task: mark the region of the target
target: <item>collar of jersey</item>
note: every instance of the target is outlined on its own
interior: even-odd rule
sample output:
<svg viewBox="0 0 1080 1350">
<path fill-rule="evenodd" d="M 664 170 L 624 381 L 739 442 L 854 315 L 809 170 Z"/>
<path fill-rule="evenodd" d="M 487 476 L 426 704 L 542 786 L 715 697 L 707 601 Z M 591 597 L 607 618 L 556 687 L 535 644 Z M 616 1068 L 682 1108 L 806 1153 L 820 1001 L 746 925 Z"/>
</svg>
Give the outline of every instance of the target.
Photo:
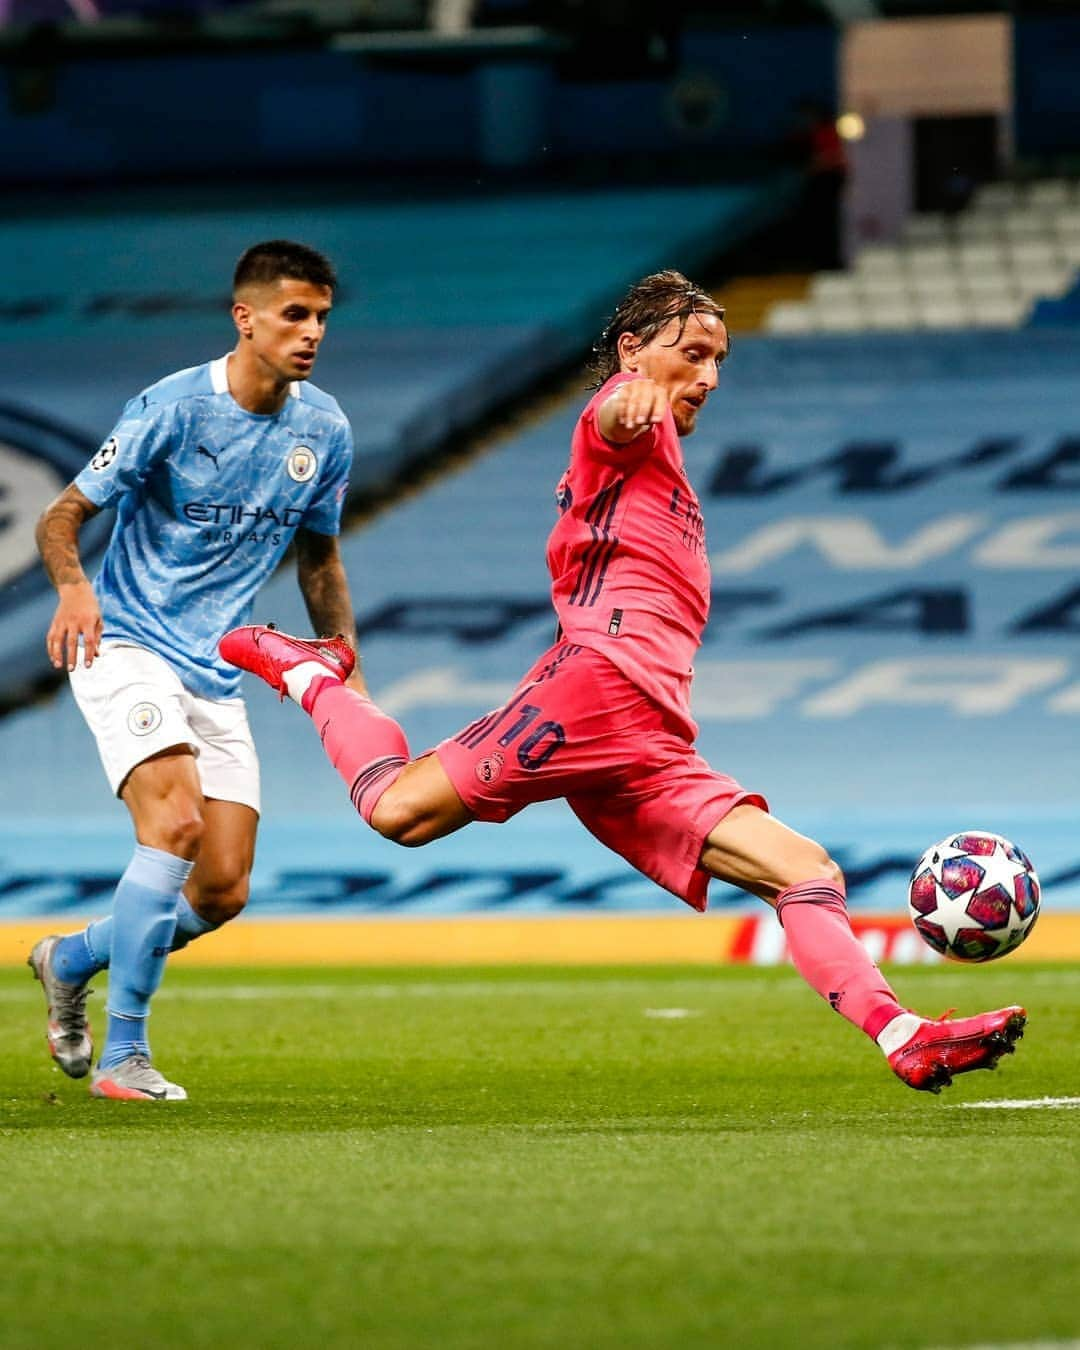
<svg viewBox="0 0 1080 1350">
<path fill-rule="evenodd" d="M 227 378 L 227 364 L 230 352 L 222 357 L 212 361 L 209 366 L 210 376 L 213 392 L 217 394 L 230 393 Z M 300 399 L 300 386 L 298 382 L 292 382 L 289 386 L 289 397 Z M 258 416 L 258 414 L 249 414 L 253 416 Z"/>
</svg>

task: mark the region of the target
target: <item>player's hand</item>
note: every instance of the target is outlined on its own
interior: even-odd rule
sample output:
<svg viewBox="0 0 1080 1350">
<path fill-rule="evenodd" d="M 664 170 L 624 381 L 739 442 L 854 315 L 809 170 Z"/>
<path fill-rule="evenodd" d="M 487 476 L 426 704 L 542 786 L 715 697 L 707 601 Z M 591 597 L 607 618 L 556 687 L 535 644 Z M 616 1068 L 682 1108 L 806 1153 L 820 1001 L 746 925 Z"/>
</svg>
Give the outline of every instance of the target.
<svg viewBox="0 0 1080 1350">
<path fill-rule="evenodd" d="M 624 382 L 601 407 L 599 421 L 601 433 L 607 439 L 622 443 L 629 441 L 660 422 L 670 406 L 666 390 L 653 380 L 642 378 Z"/>
<path fill-rule="evenodd" d="M 47 652 L 54 668 L 73 671 L 77 663 L 79 638 L 83 641 L 84 665 L 89 667 L 99 651 L 102 631 L 102 618 L 96 597 L 89 580 L 64 584 L 58 587 L 59 602 L 46 637 Z"/>
</svg>

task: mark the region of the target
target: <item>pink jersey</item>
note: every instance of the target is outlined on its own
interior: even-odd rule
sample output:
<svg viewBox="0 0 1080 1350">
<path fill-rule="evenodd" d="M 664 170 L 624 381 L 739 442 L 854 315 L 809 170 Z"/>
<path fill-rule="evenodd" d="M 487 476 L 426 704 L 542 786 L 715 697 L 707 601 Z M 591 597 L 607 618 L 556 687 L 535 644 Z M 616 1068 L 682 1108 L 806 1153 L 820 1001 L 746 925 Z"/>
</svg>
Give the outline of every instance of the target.
<svg viewBox="0 0 1080 1350">
<path fill-rule="evenodd" d="M 573 433 L 570 463 L 555 493 L 561 514 L 548 540 L 547 561 L 553 583 L 552 598 L 566 639 L 600 652 L 673 718 L 689 741 L 696 739 L 697 728 L 690 715 L 691 668 L 710 611 L 710 573 L 701 508 L 684 470 L 681 446 L 670 409 L 661 422 L 622 448 L 609 443 L 601 436 L 596 419 L 599 407 L 622 383 L 638 377 L 620 372 L 607 381 L 584 410 Z"/>
</svg>

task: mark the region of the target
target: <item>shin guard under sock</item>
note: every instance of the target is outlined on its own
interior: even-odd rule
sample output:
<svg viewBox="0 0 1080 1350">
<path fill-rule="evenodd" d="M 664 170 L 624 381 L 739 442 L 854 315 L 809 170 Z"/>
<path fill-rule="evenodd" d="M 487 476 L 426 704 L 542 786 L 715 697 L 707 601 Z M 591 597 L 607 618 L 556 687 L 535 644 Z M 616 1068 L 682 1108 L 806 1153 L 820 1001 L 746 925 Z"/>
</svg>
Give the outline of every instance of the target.
<svg viewBox="0 0 1080 1350">
<path fill-rule="evenodd" d="M 354 807 L 368 824 L 382 795 L 398 777 L 410 758 L 408 743 L 400 726 L 369 699 L 328 677 L 311 690 L 309 711 L 318 730 L 327 756 L 348 787 Z"/>
<path fill-rule="evenodd" d="M 139 844 L 117 888 L 113 904 L 108 1005 L 109 1029 L 100 1060 L 102 1068 L 112 1067 L 130 1054 L 132 1044 L 139 1046 L 142 1053 L 148 1053 L 145 1030 L 152 995 L 160 983 L 174 935 L 178 902 L 193 865 L 189 860 Z"/>
<path fill-rule="evenodd" d="M 789 887 L 777 897 L 776 910 L 786 936 L 793 963 L 802 977 L 839 1013 L 874 1039 L 893 1018 L 905 1011 L 866 950 L 853 933 L 848 918 L 843 889 L 826 880 L 810 880 Z"/>
</svg>

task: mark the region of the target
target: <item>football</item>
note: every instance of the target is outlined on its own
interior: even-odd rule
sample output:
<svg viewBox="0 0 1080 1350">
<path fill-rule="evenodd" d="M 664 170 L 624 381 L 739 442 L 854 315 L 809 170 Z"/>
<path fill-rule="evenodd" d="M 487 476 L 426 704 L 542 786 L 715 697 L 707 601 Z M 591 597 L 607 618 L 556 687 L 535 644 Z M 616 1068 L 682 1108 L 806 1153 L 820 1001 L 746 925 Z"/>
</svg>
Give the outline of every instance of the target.
<svg viewBox="0 0 1080 1350">
<path fill-rule="evenodd" d="M 1029 935 L 1038 917 L 1041 896 L 1038 875 L 1024 852 L 1004 837 L 984 831 L 967 831 L 951 835 L 926 850 L 916 865 L 909 884 L 908 903 L 914 926 L 928 945 L 949 959 L 965 962 L 984 962 L 1001 957 L 1016 949 Z"/>
</svg>

